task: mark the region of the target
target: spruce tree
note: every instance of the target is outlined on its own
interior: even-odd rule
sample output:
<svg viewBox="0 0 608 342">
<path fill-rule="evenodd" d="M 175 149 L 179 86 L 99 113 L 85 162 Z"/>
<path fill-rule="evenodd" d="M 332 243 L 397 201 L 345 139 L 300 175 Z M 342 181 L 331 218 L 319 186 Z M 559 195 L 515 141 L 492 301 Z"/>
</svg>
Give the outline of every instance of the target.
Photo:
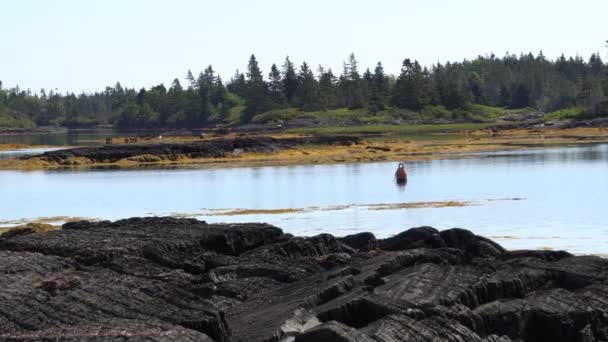
<svg viewBox="0 0 608 342">
<path fill-rule="evenodd" d="M 338 104 L 336 84 L 337 80 L 330 67 L 326 72 L 323 67 L 319 66 L 319 105 L 321 109 L 325 109 L 336 108 Z"/>
<path fill-rule="evenodd" d="M 285 96 L 283 81 L 281 73 L 274 62 L 269 73 L 269 80 L 268 84 L 269 96 L 271 101 L 274 108 L 285 108 L 287 104 L 287 100 Z"/>
<path fill-rule="evenodd" d="M 371 77 L 370 88 L 370 98 L 368 107 L 371 114 L 385 109 L 388 92 L 388 79 L 385 74 L 381 62 L 378 62 Z"/>
<path fill-rule="evenodd" d="M 241 121 L 244 123 L 249 123 L 255 114 L 261 113 L 269 109 L 267 97 L 267 87 L 255 56 L 252 54 L 248 63 L 247 82 L 247 89 L 245 99 L 245 108 L 241 116 Z"/>
<path fill-rule="evenodd" d="M 247 88 L 247 83 L 244 74 L 242 73 L 237 69 L 234 76 L 232 77 L 227 85 L 227 90 L 234 94 L 238 95 L 239 97 L 243 98 L 246 96 Z"/>
<path fill-rule="evenodd" d="M 530 106 L 530 94 L 528 89 L 525 85 L 520 83 L 516 86 L 514 91 L 513 91 L 510 103 L 510 108 L 524 108 Z"/>
<path fill-rule="evenodd" d="M 319 88 L 316 80 L 312 71 L 306 62 L 303 63 L 298 74 L 299 86 L 297 90 L 297 101 L 301 110 L 305 111 L 318 111 L 321 107 L 319 101 Z"/>
<path fill-rule="evenodd" d="M 285 97 L 289 104 L 293 104 L 294 99 L 298 86 L 298 78 L 296 74 L 295 68 L 293 64 L 290 60 L 288 56 L 287 56 L 284 63 L 282 67 L 283 79 L 283 88 Z"/>
<path fill-rule="evenodd" d="M 346 107 L 350 109 L 354 109 L 363 108 L 365 105 L 365 101 L 363 89 L 363 82 L 358 71 L 358 63 L 353 53 L 349 55 L 348 61 L 344 63 L 344 68 L 343 73 L 340 77 L 340 84 L 341 96 Z"/>
<path fill-rule="evenodd" d="M 188 88 L 194 88 L 196 84 L 196 82 L 191 71 L 192 70 L 188 70 L 186 77 L 187 83 L 188 81 Z"/>
<path fill-rule="evenodd" d="M 396 82 L 393 97 L 393 104 L 400 108 L 405 108 L 413 110 L 420 110 L 431 102 L 431 84 L 429 78 L 416 60 L 413 64 L 409 58 L 404 60 L 401 72 Z"/>
</svg>

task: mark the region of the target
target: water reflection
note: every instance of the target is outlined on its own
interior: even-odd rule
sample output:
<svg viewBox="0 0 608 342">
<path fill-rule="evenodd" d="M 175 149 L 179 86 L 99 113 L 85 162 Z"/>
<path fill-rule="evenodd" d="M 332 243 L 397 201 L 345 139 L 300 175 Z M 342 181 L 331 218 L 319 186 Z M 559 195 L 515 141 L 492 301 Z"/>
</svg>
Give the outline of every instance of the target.
<svg viewBox="0 0 608 342">
<path fill-rule="evenodd" d="M 63 148 L 34 148 L 32 149 L 13 150 L 5 151 L 0 151 L 0 160 L 15 159 L 23 156 L 30 155 L 42 154 L 42 153 L 50 151 L 59 150 Z"/>
<path fill-rule="evenodd" d="M 402 192 L 405 191 L 407 184 L 407 180 L 403 181 L 394 180 L 396 181 L 394 182 L 398 190 Z"/>
<path fill-rule="evenodd" d="M 77 130 L 71 130 L 46 133 L 14 134 L 0 134 L 0 144 L 46 145 L 51 146 L 73 146 L 96 145 L 105 143 L 105 138 L 116 137 L 122 137 L 142 135 L 157 135 L 159 132 L 149 131 L 119 130 L 109 129 L 81 129 Z"/>
</svg>

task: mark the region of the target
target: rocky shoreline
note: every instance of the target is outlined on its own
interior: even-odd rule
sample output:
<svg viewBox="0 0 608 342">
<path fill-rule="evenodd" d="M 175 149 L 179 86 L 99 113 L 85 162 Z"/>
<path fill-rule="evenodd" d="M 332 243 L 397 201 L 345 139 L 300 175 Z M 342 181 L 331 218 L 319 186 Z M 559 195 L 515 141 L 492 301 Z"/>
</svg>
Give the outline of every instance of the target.
<svg viewBox="0 0 608 342">
<path fill-rule="evenodd" d="M 150 143 L 109 145 L 73 148 L 47 152 L 39 155 L 25 156 L 20 159 L 25 160 L 35 160 L 54 165 L 62 165 L 66 166 L 75 165 L 106 164 L 116 163 L 121 161 L 147 163 L 156 163 L 164 161 L 176 161 L 180 159 L 217 158 L 224 158 L 230 156 L 236 156 L 241 153 L 270 153 L 293 148 L 299 145 L 332 145 L 349 146 L 360 142 L 361 138 L 349 136 L 320 136 L 277 138 L 267 136 L 217 138 L 185 143 L 164 143 L 160 142 Z"/>
<path fill-rule="evenodd" d="M 462 229 L 439 231 L 429 227 L 414 228 L 387 239 L 377 239 L 369 232 L 338 238 L 326 234 L 310 237 L 295 237 L 267 224 L 210 224 L 192 219 L 160 218 L 133 218 L 114 222 L 75 222 L 65 224 L 61 230 L 37 233 L 26 229 L 0 237 L 0 340 L 27 341 L 292 341 L 300 342 L 345 341 L 597 341 L 608 340 L 608 260 L 590 256 L 574 256 L 566 252 L 550 251 L 507 251 L 492 241 Z"/>
</svg>

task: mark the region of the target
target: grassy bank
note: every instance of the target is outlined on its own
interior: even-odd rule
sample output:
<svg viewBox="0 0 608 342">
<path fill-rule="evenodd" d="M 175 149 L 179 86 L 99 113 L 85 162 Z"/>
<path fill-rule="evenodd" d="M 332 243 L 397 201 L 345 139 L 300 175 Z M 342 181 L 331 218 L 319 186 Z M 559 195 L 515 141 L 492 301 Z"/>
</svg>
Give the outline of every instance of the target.
<svg viewBox="0 0 608 342">
<path fill-rule="evenodd" d="M 444 133 L 484 129 L 494 125 L 490 123 L 455 123 L 453 124 L 422 124 L 386 125 L 346 126 L 303 128 L 295 128 L 286 130 L 288 133 L 301 134 L 388 134 L 395 134 L 399 135 L 412 134 L 421 134 Z"/>
<path fill-rule="evenodd" d="M 340 108 L 327 110 L 313 111 L 305 111 L 295 108 L 278 109 L 255 115 L 252 119 L 253 124 L 291 124 L 295 122 L 307 121 L 322 126 L 362 125 L 375 124 L 385 124 L 407 122 L 419 122 L 424 121 L 428 122 L 441 121 L 476 122 L 484 122 L 493 121 L 505 115 L 517 112 L 501 108 L 475 104 L 471 104 L 464 108 L 450 110 L 442 106 L 427 106 L 418 111 L 396 108 L 389 108 L 372 113 L 367 109 L 363 108 L 357 109 Z M 232 125 L 236 123 L 234 119 L 229 121 Z"/>
</svg>

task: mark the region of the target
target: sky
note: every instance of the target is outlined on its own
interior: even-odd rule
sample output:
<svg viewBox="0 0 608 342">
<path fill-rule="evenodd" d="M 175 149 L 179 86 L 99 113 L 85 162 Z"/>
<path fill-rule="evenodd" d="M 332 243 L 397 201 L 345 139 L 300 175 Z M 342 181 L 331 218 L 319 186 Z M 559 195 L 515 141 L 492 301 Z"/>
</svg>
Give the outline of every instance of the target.
<svg viewBox="0 0 608 342">
<path fill-rule="evenodd" d="M 79 93 L 100 90 L 119 81 L 124 86 L 140 88 L 161 84 L 169 85 L 175 77 L 183 80 L 189 68 L 196 75 L 209 64 L 227 81 L 236 69 L 245 70 L 250 55 L 254 53 L 266 75 L 272 63 L 282 64 L 286 56 L 298 65 L 305 61 L 316 70 L 319 63 L 340 73 L 343 61 L 353 52 L 362 71 L 381 60 L 387 72 L 398 75 L 403 58 L 416 59 L 426 67 L 436 62 L 459 61 L 490 53 L 502 56 L 507 52 L 513 53 L 542 51 L 549 58 L 554 59 L 563 53 L 567 56 L 581 55 L 586 58 L 596 51 L 607 59 L 605 15 L 608 11 L 608 0 L 377 0 L 373 1 L 345 0 L 211 0 L 20 0 L 1 2 L 0 7 L 0 23 L 2 30 L 0 41 L 0 79 L 5 87 L 19 86 L 23 89 L 55 89 Z"/>
</svg>

